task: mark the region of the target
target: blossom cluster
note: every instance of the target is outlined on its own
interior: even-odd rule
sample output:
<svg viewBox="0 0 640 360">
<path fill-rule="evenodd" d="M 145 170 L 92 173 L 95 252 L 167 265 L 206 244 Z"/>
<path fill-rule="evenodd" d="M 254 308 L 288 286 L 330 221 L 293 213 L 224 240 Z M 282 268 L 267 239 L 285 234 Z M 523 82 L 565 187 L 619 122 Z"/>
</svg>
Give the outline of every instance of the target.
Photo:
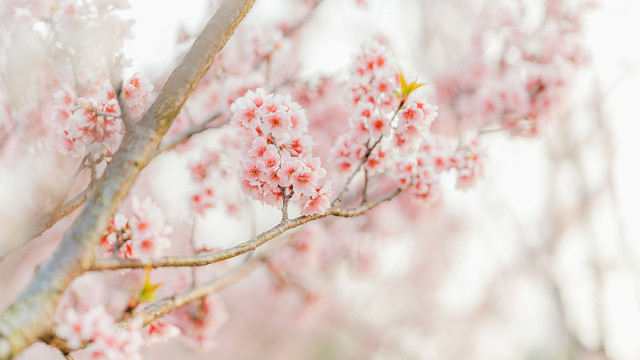
<svg viewBox="0 0 640 360">
<path fill-rule="evenodd" d="M 197 301 L 173 311 L 170 316 L 172 322 L 181 332 L 180 340 L 190 347 L 202 351 L 210 350 L 215 345 L 214 334 L 227 322 L 229 317 L 223 302 L 221 298 L 215 295 L 208 295 L 201 300 Z"/>
<path fill-rule="evenodd" d="M 408 97 L 413 90 L 409 90 L 403 76 L 394 65 L 387 49 L 378 43 L 367 43 L 355 59 L 353 67 L 353 81 L 351 93 L 355 108 L 349 119 L 350 130 L 338 138 L 331 151 L 330 157 L 339 170 L 345 173 L 351 173 L 366 155 L 365 169 L 373 173 L 385 171 L 391 165 L 392 153 L 409 153 L 415 149 L 421 139 L 427 135 L 430 126 L 437 115 L 437 107 L 429 104 L 422 100 Z M 415 88 L 420 86 L 414 83 Z"/>
<path fill-rule="evenodd" d="M 93 273 L 84 275 L 75 280 L 64 295 L 56 314 L 56 335 L 66 341 L 71 350 L 76 350 L 73 358 L 80 359 L 105 360 L 128 359 L 140 359 L 140 350 L 143 345 L 163 342 L 180 334 L 180 329 L 170 323 L 158 320 L 143 328 L 141 319 L 137 318 L 132 319 L 124 326 L 117 325 L 112 315 L 107 310 L 104 304 L 96 303 L 96 299 L 104 299 L 106 294 L 105 280 L 102 274 Z"/>
<path fill-rule="evenodd" d="M 478 137 L 466 142 L 458 143 L 454 150 L 451 140 L 442 135 L 432 134 L 430 128 L 438 114 L 438 107 L 430 104 L 414 95 L 414 90 L 423 85 L 413 82 L 408 84 L 403 74 L 394 68 L 387 51 L 379 44 L 367 44 L 356 58 L 353 68 L 355 83 L 351 90 L 354 102 L 354 110 L 349 119 L 349 131 L 339 136 L 330 153 L 330 157 L 336 167 L 344 173 L 350 173 L 366 158 L 363 165 L 370 175 L 390 170 L 398 188 L 405 189 L 418 198 L 425 199 L 435 199 L 437 192 L 440 173 L 455 169 L 457 176 L 457 188 L 462 189 L 470 188 L 482 174 L 482 152 Z"/>
<path fill-rule="evenodd" d="M 437 136 L 430 136 L 422 140 L 414 157 L 403 157 L 398 159 L 395 164 L 394 177 L 399 188 L 408 189 L 415 197 L 423 199 L 435 199 L 439 194 L 439 174 L 454 169 L 457 173 L 457 179 L 456 188 L 464 190 L 470 188 L 483 173 L 482 161 L 484 156 L 479 139 L 475 138 L 459 146 L 454 150 L 449 146 L 445 138 Z"/>
<path fill-rule="evenodd" d="M 190 205 L 192 210 L 196 213 L 202 216 L 208 210 L 213 208 L 216 204 L 216 193 L 212 184 L 206 180 L 214 177 L 223 178 L 225 174 L 225 170 L 221 165 L 221 155 L 216 151 L 210 151 L 196 161 L 189 164 L 189 168 L 192 181 L 196 185 L 196 189 L 190 197 Z"/>
<path fill-rule="evenodd" d="M 545 20 L 533 32 L 513 18 L 497 19 L 509 26 L 500 26 L 503 50 L 500 56 L 490 57 L 490 50 L 476 43 L 463 53 L 448 74 L 440 74 L 435 79 L 438 101 L 442 108 L 442 118 L 449 124 L 456 124 L 461 130 L 480 129 L 491 124 L 498 124 L 513 136 L 533 137 L 540 133 L 540 128 L 554 113 L 567 97 L 570 83 L 576 68 L 584 65 L 590 60 L 579 35 L 581 29 L 580 16 L 586 5 L 580 5 L 575 9 L 559 9 L 569 5 L 565 2 L 559 1 L 546 9 Z M 496 24 L 492 23 L 484 25 L 494 29 Z"/>
<path fill-rule="evenodd" d="M 232 40 L 233 47 L 233 51 L 222 51 L 215 61 L 214 69 L 224 71 L 225 78 L 231 75 L 239 78 L 258 75 L 256 70 L 263 65 L 263 61 L 268 60 L 272 63 L 269 66 L 278 68 L 281 66 L 280 62 L 290 56 L 291 44 L 291 40 L 285 37 L 281 28 L 273 24 L 265 24 L 258 26 L 252 26 L 244 28 L 240 28 Z M 285 61 L 287 66 L 291 64 Z"/>
<path fill-rule="evenodd" d="M 57 133 L 62 145 L 62 150 L 75 156 L 80 157 L 91 153 L 95 159 L 103 156 L 109 158 L 114 154 L 120 142 L 124 130 L 120 115 L 120 110 L 114 91 L 108 91 L 105 97 L 100 98 L 82 97 L 77 98 L 70 89 L 64 89 L 59 91 L 54 95 L 55 99 L 53 110 L 53 117 L 58 126 Z"/>
<path fill-rule="evenodd" d="M 344 173 L 351 173 L 369 150 L 369 146 L 381 139 L 391 135 L 393 111 L 397 108 L 400 102 L 399 98 L 395 92 L 399 86 L 399 73 L 392 63 L 389 51 L 381 45 L 375 42 L 366 44 L 360 53 L 356 57 L 352 66 L 351 99 L 355 107 L 348 121 L 350 130 L 339 137 L 331 150 L 330 157 L 339 170 Z M 368 170 L 375 171 L 383 169 L 386 165 L 387 152 L 378 147 L 375 151 L 371 152 L 366 165 Z"/>
<path fill-rule="evenodd" d="M 148 325 L 148 327 L 142 332 L 145 336 L 145 342 L 148 344 L 160 343 L 165 342 L 170 339 L 179 336 L 181 333 L 180 329 L 176 326 L 168 322 L 160 320 L 156 320 Z"/>
<path fill-rule="evenodd" d="M 232 115 L 231 122 L 239 129 L 243 139 L 243 150 L 244 158 L 241 165 L 241 178 L 243 189 L 255 199 L 278 208 L 282 206 L 284 196 L 301 205 L 303 215 L 322 213 L 330 207 L 331 184 L 320 185 L 319 180 L 326 176 L 326 170 L 321 167 L 320 159 L 312 155 L 312 138 L 306 134 L 308 126 L 304 110 L 287 96 L 268 94 L 261 88 L 254 91 L 249 91 L 242 97 L 237 99 L 231 106 Z"/>
<path fill-rule="evenodd" d="M 394 110 L 399 103 L 399 99 L 395 92 L 400 84 L 400 74 L 393 60 L 389 50 L 384 46 L 378 42 L 369 42 L 364 45 L 362 50 L 356 55 L 352 67 L 351 93 L 352 99 L 355 105 L 371 105 L 387 111 Z"/>
<path fill-rule="evenodd" d="M 427 135 L 431 125 L 437 115 L 437 107 L 420 100 L 410 100 L 403 105 L 402 109 L 398 111 L 397 118 L 398 116 L 397 125 L 394 132 L 394 144 L 401 152 L 409 150 L 415 147 L 419 141 Z"/>
<path fill-rule="evenodd" d="M 164 216 L 161 211 L 152 200 L 148 197 L 141 201 L 135 196 L 132 201 L 133 211 L 134 215 L 128 218 L 121 214 L 116 214 L 111 220 L 107 229 L 104 234 L 99 247 L 107 254 L 116 254 L 121 257 L 130 258 L 148 258 L 160 255 L 165 249 L 169 248 L 171 244 L 170 240 L 167 236 L 172 232 L 172 228 L 165 224 Z"/>
<path fill-rule="evenodd" d="M 96 360 L 135 359 L 140 359 L 140 349 L 144 343 L 140 330 L 142 321 L 130 321 L 127 327 L 117 328 L 113 318 L 107 312 L 103 306 L 97 306 L 85 312 L 78 312 L 73 308 L 66 308 L 59 318 L 55 334 L 66 341 L 70 348 L 74 350 L 83 348 L 84 343 L 88 346 L 75 355 L 79 358 L 86 358 Z"/>
<path fill-rule="evenodd" d="M 81 157 L 90 154 L 95 159 L 112 157 L 120 143 L 124 132 L 120 106 L 115 91 L 104 74 L 101 74 L 79 98 L 69 86 L 65 86 L 54 94 L 54 101 L 52 109 L 52 117 L 57 126 L 57 134 L 63 151 L 77 157 Z M 153 86 L 148 80 L 137 73 L 123 83 L 122 90 L 128 113 L 134 119 L 139 119 L 148 107 Z"/>
<path fill-rule="evenodd" d="M 138 73 L 135 73 L 131 78 L 124 82 L 122 89 L 128 113 L 132 118 L 137 120 L 143 115 L 149 104 L 151 92 L 153 91 L 153 86 L 147 78 L 143 77 Z"/>
</svg>

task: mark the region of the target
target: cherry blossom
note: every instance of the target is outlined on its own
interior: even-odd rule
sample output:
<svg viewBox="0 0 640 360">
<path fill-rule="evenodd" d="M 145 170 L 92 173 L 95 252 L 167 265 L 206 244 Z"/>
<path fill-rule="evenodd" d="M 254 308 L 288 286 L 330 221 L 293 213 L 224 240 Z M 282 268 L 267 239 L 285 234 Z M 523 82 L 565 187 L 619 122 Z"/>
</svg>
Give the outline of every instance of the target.
<svg viewBox="0 0 640 360">
<path fill-rule="evenodd" d="M 160 343 L 165 342 L 170 339 L 179 336 L 181 332 L 179 328 L 167 322 L 163 321 L 156 321 L 149 324 L 147 328 L 145 328 L 146 344 Z"/>
<path fill-rule="evenodd" d="M 147 108 L 150 103 L 151 99 L 150 97 L 153 90 L 153 86 L 148 79 L 142 77 L 139 73 L 135 73 L 131 78 L 124 82 L 122 89 L 127 107 L 128 113 L 135 119 L 139 119 Z"/>
<path fill-rule="evenodd" d="M 325 185 L 321 186 L 315 190 L 315 195 L 312 195 L 310 199 L 306 202 L 302 211 L 302 215 L 308 215 L 325 212 L 330 206 L 330 199 L 333 194 L 330 183 Z"/>
<path fill-rule="evenodd" d="M 155 203 L 148 197 L 141 201 L 136 197 L 132 198 L 133 217 L 127 218 L 121 214 L 116 214 L 110 223 L 109 227 L 105 232 L 100 245 L 102 250 L 107 254 L 117 251 L 117 255 L 128 258 L 140 258 L 144 259 L 160 255 L 165 250 L 171 246 L 171 242 L 168 236 L 172 232 L 172 228 L 165 224 L 164 216 Z"/>
<path fill-rule="evenodd" d="M 141 321 L 133 321 L 123 329 L 117 329 L 112 317 L 107 313 L 104 307 L 100 306 L 83 313 L 77 313 L 72 307 L 66 310 L 56 329 L 56 335 L 65 340 L 71 349 L 80 349 L 85 343 L 89 344 L 78 353 L 89 359 L 140 359 L 139 351 L 143 343 L 142 337 L 139 331 Z"/>
<path fill-rule="evenodd" d="M 231 105 L 232 121 L 239 130 L 244 140 L 244 151 L 248 156 L 243 160 L 240 172 L 243 189 L 257 200 L 281 208 L 283 199 L 283 192 L 294 201 L 304 204 L 312 199 L 320 197 L 315 207 L 305 207 L 307 214 L 312 208 L 315 214 L 323 212 L 329 207 L 328 202 L 323 199 L 328 193 L 318 194 L 319 180 L 326 176 L 326 171 L 321 166 L 319 158 L 312 156 L 312 140 L 306 135 L 307 121 L 303 109 L 287 96 L 268 94 L 260 88 L 255 91 L 249 91 Z"/>
<path fill-rule="evenodd" d="M 94 158 L 111 157 L 117 148 L 122 137 L 124 129 L 120 117 L 120 109 L 114 93 L 110 91 L 102 100 L 81 97 L 76 98 L 68 88 L 65 90 L 61 90 L 55 94 L 56 103 L 54 107 L 54 120 L 60 125 L 57 132 L 61 143 L 61 150 L 78 157 L 91 153 Z"/>
<path fill-rule="evenodd" d="M 208 296 L 200 300 L 174 311 L 171 315 L 171 319 L 175 326 L 179 328 L 182 334 L 180 338 L 187 345 L 197 350 L 204 351 L 212 349 L 215 345 L 215 341 L 213 336 L 228 319 L 228 315 L 223 301 L 218 296 Z"/>
</svg>

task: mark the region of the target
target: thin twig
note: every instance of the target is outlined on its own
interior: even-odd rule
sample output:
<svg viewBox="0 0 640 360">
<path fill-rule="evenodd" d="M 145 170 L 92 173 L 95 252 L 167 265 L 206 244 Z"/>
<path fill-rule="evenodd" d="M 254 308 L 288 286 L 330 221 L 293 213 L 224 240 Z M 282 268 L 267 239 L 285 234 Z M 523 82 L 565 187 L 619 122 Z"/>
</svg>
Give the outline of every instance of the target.
<svg viewBox="0 0 640 360">
<path fill-rule="evenodd" d="M 287 188 L 279 186 L 281 188 L 281 192 L 283 197 L 282 216 L 282 222 L 283 222 L 289 219 L 288 212 L 288 203 L 293 194 L 293 192 L 287 194 Z"/>
<path fill-rule="evenodd" d="M 362 203 L 366 203 L 368 199 L 367 194 L 368 183 L 369 177 L 368 170 L 365 166 L 364 171 L 364 184 L 362 192 Z"/>
<path fill-rule="evenodd" d="M 0 136 L 0 150 L 1 152 L 3 148 L 6 143 L 7 143 L 17 126 L 15 123 L 14 123 L 10 129 Z"/>
<path fill-rule="evenodd" d="M 71 199 L 62 204 L 58 210 L 54 212 L 48 214 L 40 221 L 36 227 L 34 232 L 31 235 L 31 239 L 39 236 L 45 231 L 54 225 L 63 218 L 65 217 L 82 205 L 85 202 L 89 195 L 91 190 L 91 186 L 87 186 L 85 189 L 76 195 Z"/>
<path fill-rule="evenodd" d="M 318 0 L 311 8 L 303 18 L 298 21 L 298 22 L 287 29 L 284 33 L 284 37 L 289 37 L 298 30 L 309 21 L 312 16 L 317 8 L 323 1 L 324 0 Z"/>
<path fill-rule="evenodd" d="M 496 128 L 489 128 L 481 129 L 478 131 L 478 135 L 483 135 L 491 133 L 500 132 L 506 131 L 507 129 L 503 127 L 498 127 Z"/>
<path fill-rule="evenodd" d="M 98 116 L 114 118 L 120 118 L 123 116 L 119 113 L 113 113 L 101 111 L 95 108 L 91 107 L 88 108 L 80 105 L 77 105 L 70 110 L 74 112 L 81 109 L 88 110 L 94 113 L 94 116 Z"/>
<path fill-rule="evenodd" d="M 256 256 L 249 259 L 219 278 L 197 287 L 190 288 L 178 294 L 160 300 L 148 306 L 141 311 L 135 314 L 136 317 L 142 318 L 145 326 L 169 313 L 174 310 L 191 302 L 202 298 L 209 294 L 220 290 L 232 284 L 242 277 L 248 274 L 260 264 L 262 257 Z M 131 319 L 127 319 L 116 325 L 125 327 Z"/>
<path fill-rule="evenodd" d="M 195 238 L 196 224 L 198 218 L 196 214 L 193 219 L 192 232 L 191 239 L 191 243 L 194 254 L 198 254 L 197 253 L 195 242 Z M 192 278 L 192 288 L 196 288 L 196 267 L 193 267 L 191 272 Z"/>
<path fill-rule="evenodd" d="M 309 289 L 307 289 L 304 285 L 297 281 L 288 277 L 280 271 L 277 268 L 274 263 L 267 258 L 262 261 L 267 264 L 266 265 L 267 268 L 277 280 L 281 285 L 286 286 L 292 287 L 298 290 L 304 294 L 304 295 L 308 295 L 312 293 Z"/>
<path fill-rule="evenodd" d="M 348 179 L 341 191 L 334 201 L 332 203 L 332 207 L 339 205 L 342 201 L 344 196 L 349 189 L 351 183 L 355 177 L 357 175 L 368 159 L 373 149 L 381 142 L 382 134 L 371 147 L 367 147 L 367 151 L 359 163 L 354 171 Z"/>
<path fill-rule="evenodd" d="M 245 257 L 241 263 L 218 278 L 197 287 L 190 288 L 172 296 L 157 301 L 141 311 L 134 314 L 134 316 L 142 318 L 144 326 L 158 319 L 172 311 L 191 302 L 204 298 L 207 295 L 218 291 L 234 283 L 239 279 L 247 275 L 273 254 L 280 250 L 281 248 L 290 244 L 291 236 L 286 241 L 262 251 L 256 256 L 249 254 Z M 121 327 L 126 327 L 128 322 L 132 319 L 126 319 L 115 325 Z"/>
<path fill-rule="evenodd" d="M 196 125 L 192 125 L 188 130 L 180 134 L 175 138 L 171 140 L 165 145 L 161 144 L 153 153 L 152 158 L 154 158 L 160 154 L 168 150 L 172 149 L 179 144 L 187 140 L 193 136 L 197 134 L 205 131 L 211 129 L 218 128 L 226 124 L 227 122 L 223 122 L 213 125 L 209 125 L 209 124 L 223 115 L 223 112 L 218 112 L 207 119 Z"/>
<path fill-rule="evenodd" d="M 150 259 L 144 261 L 139 259 L 119 259 L 115 258 L 101 259 L 95 259 L 89 270 L 94 271 L 129 269 L 148 267 L 156 268 L 163 267 L 180 267 L 203 266 L 235 257 L 252 251 L 271 240 L 277 237 L 288 230 L 298 227 L 308 222 L 330 216 L 345 217 L 353 217 L 361 215 L 373 208 L 385 202 L 390 200 L 402 192 L 399 188 L 387 194 L 374 199 L 354 208 L 342 208 L 335 205 L 328 209 L 325 213 L 302 216 L 292 219 L 283 220 L 277 225 L 250 240 L 226 249 L 193 256 L 173 256 Z"/>
</svg>

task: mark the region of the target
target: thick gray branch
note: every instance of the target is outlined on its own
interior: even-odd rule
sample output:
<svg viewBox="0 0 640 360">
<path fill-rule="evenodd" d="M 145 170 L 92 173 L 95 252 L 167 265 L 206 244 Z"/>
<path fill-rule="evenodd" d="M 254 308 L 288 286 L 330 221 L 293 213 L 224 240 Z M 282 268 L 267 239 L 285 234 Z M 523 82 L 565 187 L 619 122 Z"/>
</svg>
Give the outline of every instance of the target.
<svg viewBox="0 0 640 360">
<path fill-rule="evenodd" d="M 239 23 L 256 0 L 226 0 L 208 23 L 182 62 L 172 73 L 158 97 L 138 124 L 126 134 L 119 149 L 97 183 L 84 208 L 63 239 L 51 260 L 41 266 L 27 290 L 6 310 L 0 315 L 0 360 L 10 359 L 39 339 L 52 333 L 54 315 L 61 296 L 72 280 L 90 267 L 93 261 L 93 251 L 109 221 L 164 135 L 194 87 L 210 66 L 216 54 L 220 51 Z"/>
</svg>

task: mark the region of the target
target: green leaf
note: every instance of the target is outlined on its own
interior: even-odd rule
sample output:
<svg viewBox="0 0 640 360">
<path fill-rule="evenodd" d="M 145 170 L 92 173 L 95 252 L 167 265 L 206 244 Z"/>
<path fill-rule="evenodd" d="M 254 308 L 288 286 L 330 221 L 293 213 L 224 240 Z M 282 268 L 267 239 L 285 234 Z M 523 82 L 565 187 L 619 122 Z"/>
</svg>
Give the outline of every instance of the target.
<svg viewBox="0 0 640 360">
<path fill-rule="evenodd" d="M 401 70 L 400 73 L 400 77 L 401 91 L 402 95 L 405 95 L 407 90 L 407 84 L 403 74 Z"/>
<path fill-rule="evenodd" d="M 400 97 L 401 101 L 405 101 L 412 92 L 417 89 L 425 85 L 424 83 L 419 83 L 415 82 L 415 81 L 409 84 L 407 84 L 406 80 L 401 70 L 399 76 L 400 77 L 400 81 L 401 89 L 400 94 L 396 93 Z"/>
<path fill-rule="evenodd" d="M 142 288 L 138 297 L 138 301 L 142 302 L 145 301 L 151 301 L 155 300 L 156 296 L 155 290 L 162 286 L 162 283 L 153 284 L 150 280 L 150 273 L 151 267 L 145 267 L 145 277 Z"/>
</svg>

